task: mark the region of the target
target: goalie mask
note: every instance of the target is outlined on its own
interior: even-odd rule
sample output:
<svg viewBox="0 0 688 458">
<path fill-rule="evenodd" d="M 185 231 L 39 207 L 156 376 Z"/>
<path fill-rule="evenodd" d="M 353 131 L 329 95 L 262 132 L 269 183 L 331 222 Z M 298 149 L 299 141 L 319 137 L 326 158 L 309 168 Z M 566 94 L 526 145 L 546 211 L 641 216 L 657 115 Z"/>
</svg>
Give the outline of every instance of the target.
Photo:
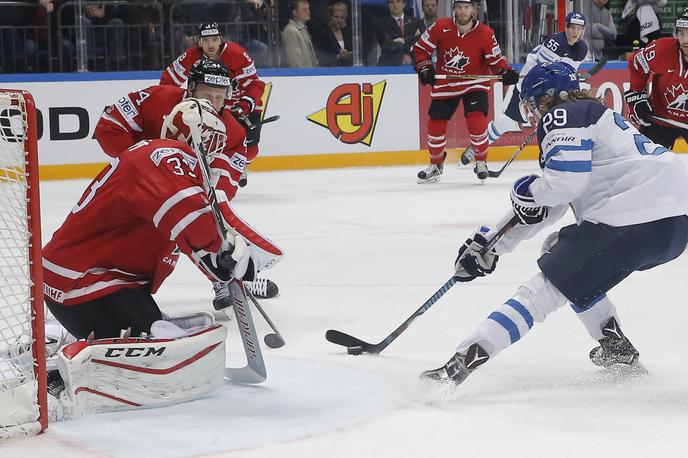
<svg viewBox="0 0 688 458">
<path fill-rule="evenodd" d="M 227 139 L 226 128 L 224 123 L 210 103 L 201 99 L 188 98 L 176 105 L 170 113 L 164 117 L 161 133 L 161 138 L 174 139 L 183 141 L 193 148 L 195 152 L 200 153 L 200 149 L 194 142 L 194 133 L 200 134 L 202 150 L 211 161 L 224 150 Z"/>
</svg>

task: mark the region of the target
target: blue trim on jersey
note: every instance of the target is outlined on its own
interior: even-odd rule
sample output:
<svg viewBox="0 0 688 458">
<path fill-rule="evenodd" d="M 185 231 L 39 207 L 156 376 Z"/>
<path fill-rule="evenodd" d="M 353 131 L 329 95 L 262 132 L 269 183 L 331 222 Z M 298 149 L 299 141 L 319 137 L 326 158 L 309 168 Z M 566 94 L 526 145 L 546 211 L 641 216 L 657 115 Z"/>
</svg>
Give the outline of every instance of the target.
<svg viewBox="0 0 688 458">
<path fill-rule="evenodd" d="M 528 326 L 529 329 L 533 327 L 534 321 L 532 316 L 526 307 L 518 301 L 514 299 L 510 299 L 504 304 L 508 305 L 518 312 L 521 315 Z"/>
<path fill-rule="evenodd" d="M 563 151 L 592 151 L 594 144 L 593 140 L 589 139 L 582 140 L 580 145 L 558 145 L 552 148 L 545 158 L 545 162 L 549 160 L 552 157 L 558 154 Z"/>
<path fill-rule="evenodd" d="M 606 294 L 602 294 L 602 295 L 596 297 L 586 305 L 583 306 L 572 303 L 571 302 L 571 307 L 576 313 L 580 313 L 584 312 L 588 310 L 603 299 L 606 298 Z"/>
<path fill-rule="evenodd" d="M 492 312 L 488 317 L 488 319 L 491 319 L 501 325 L 509 334 L 512 344 L 519 340 L 521 336 L 517 326 L 510 318 L 503 314 L 499 312 Z"/>
<path fill-rule="evenodd" d="M 553 160 L 546 163 L 545 166 L 547 168 L 558 171 L 581 173 L 582 172 L 591 172 L 592 165 L 592 161 L 555 161 Z"/>
</svg>

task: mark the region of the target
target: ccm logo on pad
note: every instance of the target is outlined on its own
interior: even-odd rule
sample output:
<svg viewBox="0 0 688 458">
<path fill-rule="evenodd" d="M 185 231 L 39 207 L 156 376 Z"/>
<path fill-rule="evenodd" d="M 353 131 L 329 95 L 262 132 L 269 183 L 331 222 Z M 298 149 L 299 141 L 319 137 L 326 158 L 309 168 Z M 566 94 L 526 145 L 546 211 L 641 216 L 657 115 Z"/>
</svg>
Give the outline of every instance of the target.
<svg viewBox="0 0 688 458">
<path fill-rule="evenodd" d="M 165 351 L 166 347 L 154 348 L 156 347 L 149 347 L 147 348 L 108 348 L 104 356 L 113 358 L 118 357 L 139 357 L 158 356 L 162 356 L 163 352 Z"/>
</svg>

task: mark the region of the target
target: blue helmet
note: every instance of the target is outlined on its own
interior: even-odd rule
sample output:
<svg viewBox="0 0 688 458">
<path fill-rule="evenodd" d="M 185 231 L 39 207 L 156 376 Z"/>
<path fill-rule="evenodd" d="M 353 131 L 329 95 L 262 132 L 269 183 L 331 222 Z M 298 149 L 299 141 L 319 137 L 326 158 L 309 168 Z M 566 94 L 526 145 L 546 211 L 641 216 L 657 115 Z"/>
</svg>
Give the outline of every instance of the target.
<svg viewBox="0 0 688 458">
<path fill-rule="evenodd" d="M 565 24 L 567 27 L 573 24 L 578 25 L 585 27 L 586 19 L 584 15 L 580 13 L 572 11 L 568 13 L 565 19 Z"/>
<path fill-rule="evenodd" d="M 580 90 L 578 75 L 573 67 L 563 62 L 546 62 L 532 68 L 527 74 L 522 82 L 520 98 L 522 102 L 529 102 L 533 107 L 537 107 L 540 97 L 547 95 L 552 96 L 560 96 L 561 93 L 575 92 Z"/>
</svg>

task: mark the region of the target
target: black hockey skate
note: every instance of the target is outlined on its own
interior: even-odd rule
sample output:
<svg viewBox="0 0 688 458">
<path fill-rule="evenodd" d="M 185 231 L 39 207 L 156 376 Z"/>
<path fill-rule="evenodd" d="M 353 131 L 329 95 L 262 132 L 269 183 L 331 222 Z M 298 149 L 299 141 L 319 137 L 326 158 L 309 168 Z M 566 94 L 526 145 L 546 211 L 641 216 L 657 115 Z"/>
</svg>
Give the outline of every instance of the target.
<svg viewBox="0 0 688 458">
<path fill-rule="evenodd" d="M 602 332 L 605 337 L 599 341 L 600 346 L 593 348 L 589 355 L 590 359 L 595 365 L 606 368 L 623 367 L 631 368 L 636 366 L 645 370 L 639 362 L 639 353 L 626 336 L 622 332 L 615 318 L 611 317 L 602 327 Z"/>
<path fill-rule="evenodd" d="M 460 157 L 460 163 L 463 165 L 467 165 L 470 163 L 474 156 L 474 150 L 469 145 L 463 152 Z"/>
<path fill-rule="evenodd" d="M 487 166 L 486 161 L 482 160 L 484 161 L 476 161 L 475 165 L 473 170 L 476 175 L 478 179 L 483 180 L 487 179 L 489 175 L 488 167 Z"/>
<path fill-rule="evenodd" d="M 443 164 L 429 164 L 431 165 L 424 169 L 417 174 L 417 181 L 419 184 L 434 183 L 439 181 L 443 172 Z"/>
<path fill-rule="evenodd" d="M 268 279 L 259 277 L 251 282 L 244 282 L 244 286 L 257 298 L 273 298 L 279 294 L 279 289 L 277 285 L 272 281 Z"/>
<path fill-rule="evenodd" d="M 461 384 L 472 372 L 489 359 L 489 355 L 481 346 L 476 343 L 471 345 L 465 354 L 457 353 L 443 366 L 437 369 L 424 371 L 420 374 L 419 378 L 423 381 L 445 383 L 451 383 L 455 385 Z"/>
<path fill-rule="evenodd" d="M 215 310 L 221 310 L 233 306 L 233 299 L 228 287 L 228 283 L 218 282 L 214 282 L 213 287 L 215 294 L 213 301 L 213 306 Z"/>
</svg>

